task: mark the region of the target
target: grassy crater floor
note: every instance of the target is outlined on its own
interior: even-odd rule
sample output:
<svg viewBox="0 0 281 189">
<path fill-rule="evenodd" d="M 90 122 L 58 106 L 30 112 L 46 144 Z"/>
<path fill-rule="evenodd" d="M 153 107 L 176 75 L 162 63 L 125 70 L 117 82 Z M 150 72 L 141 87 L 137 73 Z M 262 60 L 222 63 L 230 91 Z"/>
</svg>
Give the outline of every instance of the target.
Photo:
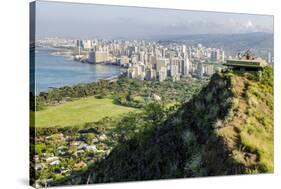
<svg viewBox="0 0 281 189">
<path fill-rule="evenodd" d="M 44 127 L 67 126 L 80 125 L 89 122 L 99 121 L 101 119 L 105 117 L 115 117 L 122 114 L 127 113 L 131 111 L 136 111 L 136 108 L 127 107 L 114 104 L 112 99 L 106 98 L 102 99 L 98 99 L 94 97 L 89 97 L 70 102 L 67 102 L 63 104 L 52 106 L 48 106 L 45 110 L 39 111 L 35 113 L 35 127 Z"/>
</svg>

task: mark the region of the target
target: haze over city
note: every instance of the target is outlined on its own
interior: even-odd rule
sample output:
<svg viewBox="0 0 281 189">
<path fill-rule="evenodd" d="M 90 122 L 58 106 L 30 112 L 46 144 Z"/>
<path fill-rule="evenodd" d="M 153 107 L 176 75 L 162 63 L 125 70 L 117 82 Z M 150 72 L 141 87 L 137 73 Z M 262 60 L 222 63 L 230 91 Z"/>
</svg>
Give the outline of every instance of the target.
<svg viewBox="0 0 281 189">
<path fill-rule="evenodd" d="M 38 1 L 36 11 L 36 34 L 38 38 L 51 36 L 81 38 L 90 38 L 94 37 L 103 38 L 129 38 L 134 39 L 148 38 L 160 36 L 199 34 L 239 33 L 262 32 L 273 33 L 273 16 L 265 15 L 236 14 L 232 13 L 223 13 L 200 11 L 192 11 L 168 9 L 148 8 L 130 7 L 86 4 Z"/>
</svg>

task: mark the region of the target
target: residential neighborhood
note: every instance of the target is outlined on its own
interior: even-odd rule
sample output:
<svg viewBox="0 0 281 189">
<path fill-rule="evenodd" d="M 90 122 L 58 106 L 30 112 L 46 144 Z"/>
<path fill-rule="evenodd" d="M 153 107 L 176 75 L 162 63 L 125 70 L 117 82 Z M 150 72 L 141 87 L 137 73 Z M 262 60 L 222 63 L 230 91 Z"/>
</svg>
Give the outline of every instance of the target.
<svg viewBox="0 0 281 189">
<path fill-rule="evenodd" d="M 95 129 L 89 129 L 87 130 L 81 130 L 77 133 L 73 135 L 72 134 L 65 134 L 61 132 L 57 133 L 53 133 L 50 135 L 38 135 L 36 138 L 36 154 L 33 155 L 33 158 L 35 165 L 33 165 L 36 172 L 36 185 L 40 187 L 41 186 L 47 186 L 55 180 L 63 177 L 68 176 L 75 171 L 81 171 L 85 168 L 90 164 L 105 158 L 109 155 L 115 143 L 112 136 L 109 137 L 104 133 L 97 132 Z"/>
</svg>

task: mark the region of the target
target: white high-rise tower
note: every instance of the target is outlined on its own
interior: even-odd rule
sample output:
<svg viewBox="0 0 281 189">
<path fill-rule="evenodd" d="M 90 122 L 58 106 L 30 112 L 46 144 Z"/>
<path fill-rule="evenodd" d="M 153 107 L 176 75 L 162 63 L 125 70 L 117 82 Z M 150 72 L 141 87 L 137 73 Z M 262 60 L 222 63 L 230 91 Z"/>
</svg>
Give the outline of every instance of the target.
<svg viewBox="0 0 281 189">
<path fill-rule="evenodd" d="M 183 76 L 188 76 L 189 72 L 189 66 L 190 64 L 189 59 L 187 55 L 188 54 L 185 54 L 184 59 L 182 72 Z"/>
</svg>

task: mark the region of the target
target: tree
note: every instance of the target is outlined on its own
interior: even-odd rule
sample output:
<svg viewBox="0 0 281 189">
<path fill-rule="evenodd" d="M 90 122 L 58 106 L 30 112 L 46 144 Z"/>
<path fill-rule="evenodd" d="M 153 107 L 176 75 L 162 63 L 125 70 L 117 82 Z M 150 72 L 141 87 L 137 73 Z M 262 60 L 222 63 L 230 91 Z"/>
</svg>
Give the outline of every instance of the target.
<svg viewBox="0 0 281 189">
<path fill-rule="evenodd" d="M 141 117 L 142 116 L 138 113 L 129 113 L 121 119 L 117 124 L 116 128 L 114 129 L 112 133 L 117 134 L 119 137 L 119 142 L 123 143 L 134 137 L 136 133 L 136 130 L 141 130 L 142 126 L 141 121 L 140 123 Z"/>
<path fill-rule="evenodd" d="M 162 103 L 157 102 L 154 102 L 150 103 L 144 108 L 145 116 L 148 120 L 150 120 L 153 124 L 154 125 L 158 124 L 162 122 L 166 116 L 166 112 Z"/>
</svg>

